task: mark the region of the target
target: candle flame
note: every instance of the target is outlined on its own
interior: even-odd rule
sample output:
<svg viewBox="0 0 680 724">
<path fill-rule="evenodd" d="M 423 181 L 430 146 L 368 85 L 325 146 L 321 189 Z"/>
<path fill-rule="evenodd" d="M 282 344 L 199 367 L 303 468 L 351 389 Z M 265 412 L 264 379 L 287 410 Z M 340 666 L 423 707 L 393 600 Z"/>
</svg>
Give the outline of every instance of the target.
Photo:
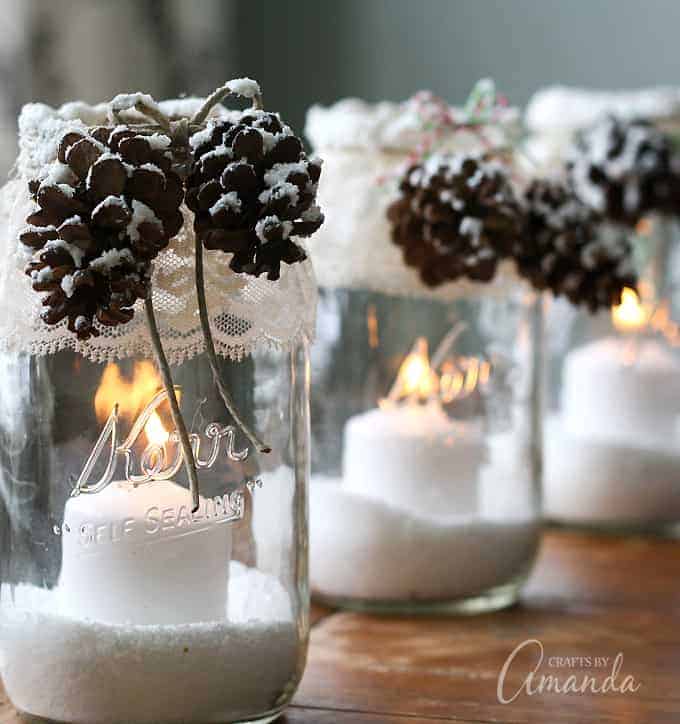
<svg viewBox="0 0 680 724">
<path fill-rule="evenodd" d="M 388 404 L 406 400 L 411 402 L 426 401 L 437 398 L 443 403 L 447 404 L 469 396 L 476 390 L 488 383 L 491 371 L 491 362 L 473 357 L 459 356 L 444 360 L 440 366 L 440 374 L 433 368 L 429 358 L 427 340 L 418 337 L 411 351 L 405 358 L 401 365 L 395 381 L 386 400 L 381 402 Z"/>
<path fill-rule="evenodd" d="M 118 404 L 119 416 L 128 421 L 135 420 L 162 386 L 162 383 L 154 365 L 149 361 L 138 361 L 134 363 L 131 379 L 122 375 L 120 367 L 114 363 L 110 363 L 105 367 L 94 401 L 96 417 L 100 423 L 104 423 L 108 418 L 114 406 Z M 154 412 L 149 418 L 144 429 L 148 442 L 152 444 L 163 445 L 169 440 L 169 434 L 158 412 Z"/>
<path fill-rule="evenodd" d="M 165 428 L 158 414 L 155 411 L 149 418 L 144 428 L 145 435 L 149 443 L 153 445 L 163 446 L 168 442 L 169 434 Z"/>
<path fill-rule="evenodd" d="M 402 362 L 395 382 L 388 396 L 388 400 L 395 401 L 405 398 L 426 401 L 437 393 L 439 384 L 438 376 L 430 366 L 427 339 L 418 337 L 411 351 Z"/>
<path fill-rule="evenodd" d="M 621 297 L 621 303 L 612 307 L 611 314 L 612 321 L 616 329 L 622 332 L 638 332 L 648 324 L 650 317 L 650 309 L 648 305 L 641 303 L 640 298 L 635 290 L 631 288 L 626 287 L 622 290 Z"/>
</svg>

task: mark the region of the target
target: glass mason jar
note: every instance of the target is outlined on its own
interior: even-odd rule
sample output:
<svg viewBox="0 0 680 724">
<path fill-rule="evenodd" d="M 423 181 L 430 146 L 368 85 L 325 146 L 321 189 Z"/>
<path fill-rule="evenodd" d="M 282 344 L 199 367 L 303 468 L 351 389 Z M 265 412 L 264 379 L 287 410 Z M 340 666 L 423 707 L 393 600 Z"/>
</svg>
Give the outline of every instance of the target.
<svg viewBox="0 0 680 724">
<path fill-rule="evenodd" d="M 312 430 L 313 450 L 310 495 L 310 571 L 312 591 L 318 600 L 335 606 L 389 612 L 477 612 L 513 604 L 531 568 L 539 540 L 541 449 L 539 390 L 541 309 L 535 297 L 517 285 L 512 293 L 473 293 L 446 301 L 343 288 L 321 289 L 316 342 L 312 355 Z"/>
<path fill-rule="evenodd" d="M 621 304 L 594 316 L 578 311 L 563 302 L 551 302 L 547 327 L 549 392 L 546 396 L 545 447 L 545 516 L 558 523 L 585 526 L 616 532 L 652 532 L 676 535 L 680 529 L 680 328 L 680 301 L 677 277 L 680 270 L 678 222 L 656 215 L 640 223 L 633 239 L 641 271 L 638 295 L 634 290 L 624 290 Z"/>
<path fill-rule="evenodd" d="M 308 635 L 307 536 L 308 425 L 308 360 L 305 342 L 288 351 L 257 350 L 237 362 L 221 360 L 223 374 L 245 419 L 263 434 L 274 450 L 267 456 L 254 452 L 221 405 L 205 355 L 196 356 L 173 369 L 198 462 L 201 491 L 200 507 L 194 514 L 166 397 L 151 360 L 139 358 L 98 365 L 68 350 L 44 357 L 4 353 L 0 358 L 0 489 L 2 493 L 1 611 L 0 664 L 6 692 L 19 712 L 49 721 L 82 723 L 271 721 L 291 699 L 304 668 Z"/>
</svg>

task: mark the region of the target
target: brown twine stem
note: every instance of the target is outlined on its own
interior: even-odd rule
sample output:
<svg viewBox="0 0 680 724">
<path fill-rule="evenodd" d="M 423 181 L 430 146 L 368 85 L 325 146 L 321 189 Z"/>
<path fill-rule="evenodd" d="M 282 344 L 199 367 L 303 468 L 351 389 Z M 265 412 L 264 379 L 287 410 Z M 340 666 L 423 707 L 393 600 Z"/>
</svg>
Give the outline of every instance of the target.
<svg viewBox="0 0 680 724">
<path fill-rule="evenodd" d="M 229 82 L 214 91 L 208 96 L 199 110 L 194 115 L 191 120 L 192 124 L 200 124 L 204 123 L 212 108 L 222 101 L 226 97 L 234 92 L 230 87 Z M 262 110 L 263 106 L 262 97 L 259 92 L 252 99 L 252 107 L 256 110 Z"/>
<path fill-rule="evenodd" d="M 139 101 L 133 105 L 126 108 L 116 108 L 111 105 L 109 107 L 109 115 L 112 121 L 117 124 L 124 123 L 120 116 L 120 112 L 133 108 L 143 115 L 152 120 L 165 132 L 171 134 L 171 123 L 168 117 L 158 109 L 148 105 L 142 101 Z"/>
<path fill-rule="evenodd" d="M 145 308 L 148 325 L 159 371 L 169 400 L 173 422 L 179 435 L 186 469 L 190 484 L 192 499 L 192 512 L 196 512 L 200 506 L 199 491 L 199 484 L 195 460 L 188 432 L 179 407 L 171 372 L 162 344 L 156 321 L 151 295 L 145 299 Z"/>
<path fill-rule="evenodd" d="M 195 249 L 196 287 L 201 325 L 207 353 L 215 384 L 227 410 L 248 439 L 260 453 L 271 453 L 271 447 L 260 440 L 241 417 L 221 377 L 210 326 L 206 300 L 203 264 L 203 243 L 196 237 Z M 170 368 L 164 353 L 155 318 L 151 297 L 145 301 L 146 314 L 157 363 L 170 403 L 173 421 L 179 435 L 192 493 L 194 511 L 199 508 L 199 488 L 195 461 L 190 441 L 174 390 Z M 178 144 L 188 149 L 189 131 L 203 125 L 212 108 L 233 92 L 228 82 L 214 91 L 204 102 L 193 118 L 173 122 L 159 110 L 141 101 L 127 108 L 116 108 L 112 103 L 109 107 L 109 116 L 113 123 L 122 123 L 120 112 L 133 108 L 154 122 Z M 252 107 L 259 110 L 263 108 L 261 94 L 257 93 L 252 99 Z M 142 125 L 144 130 L 151 131 L 154 126 Z"/>
<path fill-rule="evenodd" d="M 220 373 L 210 325 L 205 292 L 205 282 L 203 264 L 203 245 L 197 234 L 195 241 L 195 274 L 199 313 L 206 349 L 214 380 L 220 395 L 228 411 L 245 435 L 260 453 L 271 453 L 271 447 L 262 441 L 252 429 L 245 423 L 232 400 Z M 191 126 L 200 125 L 204 123 L 212 108 L 233 92 L 228 82 L 214 91 L 206 100 L 190 121 Z M 262 110 L 262 96 L 258 93 L 253 98 L 253 108 Z"/>
<path fill-rule="evenodd" d="M 211 331 L 206 299 L 203 263 L 203 245 L 197 234 L 195 240 L 195 274 L 199 313 L 206 349 L 214 380 L 220 395 L 228 411 L 245 435 L 260 453 L 271 453 L 271 447 L 260 440 L 254 431 L 253 432 L 241 417 L 221 377 Z"/>
</svg>

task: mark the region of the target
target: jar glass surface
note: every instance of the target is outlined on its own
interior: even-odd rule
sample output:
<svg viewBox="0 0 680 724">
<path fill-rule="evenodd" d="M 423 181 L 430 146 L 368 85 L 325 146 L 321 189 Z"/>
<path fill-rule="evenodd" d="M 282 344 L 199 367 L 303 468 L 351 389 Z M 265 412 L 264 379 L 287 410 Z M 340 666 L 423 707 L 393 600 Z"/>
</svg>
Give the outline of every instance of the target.
<svg viewBox="0 0 680 724">
<path fill-rule="evenodd" d="M 43 357 L 3 355 L 0 359 L 0 490 L 3 500 L 2 519 L 0 669 L 9 698 L 20 712 L 47 720 L 84 723 L 269 721 L 290 701 L 304 669 L 308 634 L 307 542 L 308 415 L 309 368 L 306 343 L 291 351 L 259 350 L 237 362 L 221 360 L 222 370 L 240 411 L 273 448 L 271 454 L 259 454 L 236 428 L 218 397 L 206 357 L 198 356 L 172 369 L 198 463 L 201 492 L 199 509 L 193 512 L 185 474 L 166 399 L 152 360 L 132 359 L 97 365 L 69 351 Z"/>
<path fill-rule="evenodd" d="M 614 532 L 652 532 L 675 535 L 680 531 L 680 437 L 680 279 L 680 239 L 677 222 L 658 216 L 643 220 L 634 239 L 642 272 L 638 291 L 624 290 L 622 304 L 592 316 L 561 301 L 552 302 L 548 311 L 546 359 L 549 383 L 546 398 L 545 441 L 545 511 L 548 518 L 562 524 L 591 527 Z"/>
<path fill-rule="evenodd" d="M 540 307 L 519 287 L 510 295 L 481 294 L 444 302 L 350 289 L 321 289 L 316 343 L 312 352 L 312 467 L 310 509 L 310 574 L 313 594 L 323 601 L 354 608 L 390 611 L 482 611 L 513 603 L 532 565 L 540 535 L 540 417 L 537 337 L 541 327 Z"/>
</svg>

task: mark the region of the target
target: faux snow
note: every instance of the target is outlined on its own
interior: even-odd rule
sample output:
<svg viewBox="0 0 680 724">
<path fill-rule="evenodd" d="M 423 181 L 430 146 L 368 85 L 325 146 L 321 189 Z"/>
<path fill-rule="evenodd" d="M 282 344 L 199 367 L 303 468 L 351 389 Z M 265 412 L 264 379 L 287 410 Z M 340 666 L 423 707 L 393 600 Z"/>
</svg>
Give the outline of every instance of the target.
<svg viewBox="0 0 680 724">
<path fill-rule="evenodd" d="M 256 235 L 263 244 L 269 243 L 266 237 L 267 227 L 280 225 L 283 238 L 287 240 L 292 230 L 293 226 L 292 222 L 286 220 L 282 221 L 275 215 L 270 215 L 258 221 L 255 228 Z"/>
<path fill-rule="evenodd" d="M 140 237 L 138 228 L 142 223 L 147 223 L 162 227 L 162 223 L 153 210 L 142 202 L 133 198 L 132 203 L 132 216 L 126 228 L 126 233 L 132 241 L 137 241 Z"/>
<path fill-rule="evenodd" d="M 612 115 L 624 120 L 641 119 L 676 123 L 680 118 L 680 87 L 654 87 L 637 90 L 608 91 L 578 88 L 558 85 L 544 88 L 535 93 L 527 105 L 525 116 L 525 122 L 531 134 L 526 144 L 526 153 L 541 170 L 558 170 L 573 139 L 574 133 L 591 125 L 603 116 Z"/>
<path fill-rule="evenodd" d="M 155 100 L 149 95 L 144 93 L 136 92 L 137 93 L 123 94 L 119 94 L 115 96 L 111 102 L 111 108 L 115 111 L 127 110 L 134 107 L 139 104 L 155 110 L 160 111 L 159 107 Z"/>
<path fill-rule="evenodd" d="M 47 241 L 44 248 L 47 250 L 56 249 L 61 249 L 70 254 L 76 267 L 80 267 L 85 255 L 84 251 L 75 245 L 60 239 L 56 239 Z"/>
<path fill-rule="evenodd" d="M 423 115 L 427 114 L 427 110 L 415 97 L 400 103 L 384 101 L 374 104 L 355 98 L 345 98 L 328 107 L 314 105 L 308 111 L 305 132 L 310 141 L 317 150 L 333 148 L 384 149 L 411 151 L 421 143 L 427 131 L 423 123 Z M 490 146 L 503 145 L 507 136 L 517 132 L 519 117 L 517 109 L 509 107 L 499 110 L 498 123 L 480 127 L 481 135 Z M 444 139 L 446 150 L 466 149 L 471 144 L 479 144 L 479 135 L 459 129 L 446 132 Z M 464 119 L 466 112 L 463 108 L 449 107 L 449 111 L 454 118 Z M 438 105 L 433 111 L 440 110 Z"/>
<path fill-rule="evenodd" d="M 231 92 L 246 98 L 253 98 L 256 96 L 261 94 L 261 90 L 259 84 L 254 80 L 244 77 L 245 78 L 240 78 L 229 81 L 229 88 Z"/>
<path fill-rule="evenodd" d="M 242 203 L 236 191 L 231 191 L 221 196 L 219 200 L 209 209 L 209 213 L 213 216 L 223 209 L 227 209 L 240 214 Z"/>
<path fill-rule="evenodd" d="M 314 592 L 330 597 L 348 597 L 362 600 L 385 601 L 425 600 L 445 602 L 465 598 L 514 581 L 524 575 L 533 558 L 538 539 L 538 524 L 531 518 L 512 519 L 474 516 L 426 516 L 344 489 L 340 480 L 317 477 L 310 486 L 310 578 Z"/>
<path fill-rule="evenodd" d="M 526 108 L 525 117 L 526 124 L 531 132 L 542 132 L 560 129 L 574 130 L 586 127 L 603 115 L 611 114 L 624 119 L 646 118 L 652 120 L 680 115 L 680 87 L 656 87 L 637 90 L 605 91 L 556 85 L 542 89 L 535 93 Z"/>
<path fill-rule="evenodd" d="M 135 260 L 131 252 L 127 249 L 118 250 L 116 249 L 112 249 L 102 253 L 98 258 L 97 256 L 90 264 L 91 268 L 98 270 L 108 270 L 120 265 L 124 262 L 130 263 L 134 263 Z"/>
<path fill-rule="evenodd" d="M 278 163 L 273 165 L 264 175 L 264 181 L 266 185 L 270 187 L 280 183 L 286 182 L 290 174 L 296 172 L 296 173 L 307 174 L 307 166 L 303 163 L 297 162 L 295 163 Z"/>
<path fill-rule="evenodd" d="M 75 290 L 73 275 L 67 274 L 62 278 L 60 286 L 68 298 L 71 298 Z"/>
<path fill-rule="evenodd" d="M 66 617 L 55 611 L 58 592 L 25 585 L 2 585 L 1 649 L 0 666 L 7 693 L 18 710 L 54 720 L 88 724 L 135 722 L 231 721 L 252 718 L 283 703 L 297 682 L 300 671 L 299 636 L 286 591 L 276 578 L 232 561 L 227 617 L 221 622 L 160 626 L 113 625 Z"/>
<path fill-rule="evenodd" d="M 102 209 L 113 206 L 116 206 L 122 208 L 127 209 L 127 205 L 125 199 L 121 196 L 108 195 L 94 208 L 92 212 L 92 217 L 99 213 Z M 88 177 L 89 179 L 89 172 Z"/>
<path fill-rule="evenodd" d="M 147 141 L 153 150 L 164 150 L 168 148 L 171 144 L 171 140 L 166 134 L 153 133 L 153 134 L 145 136 L 146 141 Z"/>
<path fill-rule="evenodd" d="M 287 198 L 291 207 L 297 205 L 299 198 L 299 190 L 297 186 L 288 182 L 281 182 L 270 188 L 266 189 L 259 195 L 258 200 L 263 204 L 267 204 L 274 200 L 279 200 L 283 198 Z"/>
</svg>

